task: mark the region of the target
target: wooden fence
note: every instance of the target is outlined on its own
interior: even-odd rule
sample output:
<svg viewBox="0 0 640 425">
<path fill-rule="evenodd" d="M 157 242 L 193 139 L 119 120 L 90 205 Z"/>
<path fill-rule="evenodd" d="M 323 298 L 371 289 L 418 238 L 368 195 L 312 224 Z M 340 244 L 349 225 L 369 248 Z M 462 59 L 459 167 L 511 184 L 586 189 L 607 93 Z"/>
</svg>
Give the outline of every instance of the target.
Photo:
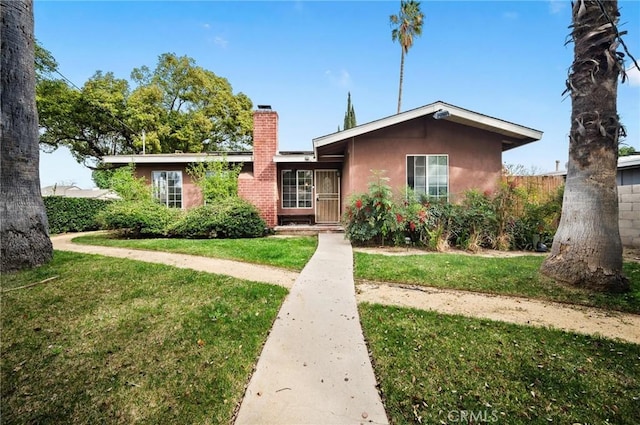
<svg viewBox="0 0 640 425">
<path fill-rule="evenodd" d="M 565 182 L 563 176 L 502 176 L 502 182 L 521 189 L 526 192 L 527 196 L 526 202 L 541 204 L 553 198 L 557 193 L 559 187 L 563 186 Z M 522 211 L 524 200 L 517 200 L 516 210 Z"/>
</svg>

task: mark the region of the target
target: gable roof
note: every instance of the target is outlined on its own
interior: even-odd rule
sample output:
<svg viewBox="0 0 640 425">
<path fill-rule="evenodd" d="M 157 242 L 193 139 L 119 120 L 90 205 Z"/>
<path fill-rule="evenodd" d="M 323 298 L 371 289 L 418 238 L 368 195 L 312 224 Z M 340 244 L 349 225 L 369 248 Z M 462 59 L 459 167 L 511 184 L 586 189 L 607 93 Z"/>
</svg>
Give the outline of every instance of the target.
<svg viewBox="0 0 640 425">
<path fill-rule="evenodd" d="M 464 125 L 489 131 L 503 135 L 511 140 L 503 140 L 502 150 L 505 151 L 538 140 L 542 137 L 543 132 L 527 127 L 465 109 L 440 101 L 439 101 L 414 109 L 377 120 L 345 130 L 313 139 L 314 151 L 317 157 L 317 149 L 326 146 L 354 137 L 407 121 L 439 112 L 441 116 L 433 118 L 447 120 Z"/>
</svg>

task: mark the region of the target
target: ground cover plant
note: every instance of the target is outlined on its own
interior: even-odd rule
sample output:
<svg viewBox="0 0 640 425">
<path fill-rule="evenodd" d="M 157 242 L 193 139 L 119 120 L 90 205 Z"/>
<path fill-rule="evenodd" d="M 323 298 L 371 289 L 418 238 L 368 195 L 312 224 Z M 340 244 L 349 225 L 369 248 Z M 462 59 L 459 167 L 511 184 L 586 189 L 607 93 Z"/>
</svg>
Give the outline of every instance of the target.
<svg viewBox="0 0 640 425">
<path fill-rule="evenodd" d="M 636 424 L 640 423 L 640 345 L 544 329 L 440 314 L 433 312 L 365 304 L 359 307 L 364 333 L 368 343 L 387 413 L 394 424 L 494 423 L 499 424 Z"/>
<path fill-rule="evenodd" d="M 621 294 L 600 294 L 578 288 L 561 285 L 539 273 L 539 269 L 544 257 L 531 255 L 505 258 L 493 258 L 462 254 L 434 253 L 425 255 L 391 256 L 354 252 L 354 276 L 356 280 L 365 280 L 429 286 L 541 299 L 640 313 L 640 264 L 631 262 L 624 263 L 624 271 L 630 282 L 631 291 Z"/>
<path fill-rule="evenodd" d="M 230 423 L 236 403 L 240 401 L 252 370 L 286 292 L 284 288 L 205 273 L 121 259 L 56 251 L 50 264 L 29 271 L 2 275 L 1 323 L 2 331 L 0 367 L 1 373 L 1 408 L 3 424 L 32 423 L 106 423 L 121 424 L 138 423 L 161 424 L 186 423 L 213 424 Z M 17 288 L 40 282 L 32 287 Z"/>
<path fill-rule="evenodd" d="M 199 239 L 195 240 L 179 239 L 121 239 L 117 235 L 108 233 L 80 236 L 73 239 L 75 243 L 161 251 L 228 259 L 285 268 L 295 270 L 302 270 L 316 250 L 318 238 L 309 236 L 301 237 L 271 237 L 251 239 Z"/>
</svg>

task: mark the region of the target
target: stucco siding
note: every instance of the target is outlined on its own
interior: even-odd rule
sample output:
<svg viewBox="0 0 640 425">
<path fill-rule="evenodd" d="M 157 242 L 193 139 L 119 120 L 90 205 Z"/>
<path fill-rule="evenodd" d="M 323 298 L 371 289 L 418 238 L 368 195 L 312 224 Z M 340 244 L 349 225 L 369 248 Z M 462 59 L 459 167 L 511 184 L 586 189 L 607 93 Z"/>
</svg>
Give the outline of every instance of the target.
<svg viewBox="0 0 640 425">
<path fill-rule="evenodd" d="M 372 176 L 372 170 L 384 170 L 390 184 L 396 192 L 401 193 L 407 185 L 406 155 L 448 155 L 449 167 L 449 186 L 450 200 L 455 202 L 467 189 L 476 189 L 483 191 L 495 189 L 502 168 L 501 141 L 497 135 L 486 131 L 474 129 L 446 121 L 435 120 L 430 117 L 424 117 L 368 134 L 356 137 L 349 145 L 349 150 L 345 163 L 345 174 L 350 175 L 344 195 L 346 197 L 353 193 L 366 191 Z"/>
</svg>

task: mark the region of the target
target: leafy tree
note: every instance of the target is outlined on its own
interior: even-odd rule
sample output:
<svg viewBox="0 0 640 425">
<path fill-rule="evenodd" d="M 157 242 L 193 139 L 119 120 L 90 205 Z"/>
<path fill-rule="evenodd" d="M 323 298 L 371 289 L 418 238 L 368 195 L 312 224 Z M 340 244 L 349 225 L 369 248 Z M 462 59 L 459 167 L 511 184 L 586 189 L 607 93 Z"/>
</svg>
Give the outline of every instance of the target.
<svg viewBox="0 0 640 425">
<path fill-rule="evenodd" d="M 138 153 L 135 131 L 124 121 L 130 121 L 127 116 L 134 111 L 129 110 L 127 101 L 130 94 L 128 82 L 123 79 L 118 79 L 111 73 L 104 74 L 98 70 L 84 85 L 80 90 L 71 87 L 63 80 L 48 79 L 39 82 L 37 89 L 37 101 L 41 130 L 40 143 L 45 151 L 51 151 L 60 146 L 67 146 L 77 161 L 86 165 L 98 161 L 105 155 L 128 154 Z"/>
<path fill-rule="evenodd" d="M 221 161 L 209 160 L 190 164 L 187 171 L 196 185 L 200 188 L 206 204 L 214 203 L 227 198 L 237 197 L 238 191 L 238 177 L 242 168 L 242 164 L 230 165 L 225 158 Z"/>
<path fill-rule="evenodd" d="M 553 242 L 551 253 L 540 268 L 543 273 L 560 281 L 574 285 L 601 291 L 619 292 L 628 290 L 629 284 L 622 271 L 622 247 L 618 223 L 618 203 L 616 177 L 619 137 L 622 129 L 617 112 L 617 83 L 620 72 L 624 72 L 623 53 L 617 51 L 617 46 L 624 43 L 617 28 L 619 14 L 617 0 L 583 0 L 573 4 L 572 14 L 571 37 L 574 44 L 574 59 L 567 82 L 567 91 L 571 94 L 572 106 L 568 167 L 561 220 Z"/>
<path fill-rule="evenodd" d="M 621 156 L 628 156 L 633 155 L 640 154 L 633 146 L 623 146 L 618 148 L 618 155 Z"/>
<path fill-rule="evenodd" d="M 230 84 L 226 79 L 195 65 L 194 60 L 186 56 L 178 57 L 170 52 L 160 55 L 156 68 L 152 71 L 145 66 L 133 70 L 131 77 L 140 86 L 132 95 L 133 108 L 145 112 L 136 117 L 138 126 L 146 129 L 148 143 L 160 152 L 173 152 L 177 150 L 185 152 L 197 152 L 231 150 L 244 150 L 251 144 L 252 120 L 252 103 L 248 97 L 241 93 L 234 95 Z"/>
<path fill-rule="evenodd" d="M 37 102 L 40 115 L 41 145 L 52 150 L 60 146 L 67 146 L 78 161 L 88 166 L 99 168 L 101 157 L 108 155 L 140 153 L 143 149 L 148 153 L 199 152 L 212 151 L 241 150 L 252 144 L 252 101 L 242 93 L 234 95 L 230 84 L 226 79 L 195 65 L 194 60 L 185 56 L 179 57 L 171 53 L 160 55 L 156 68 L 152 70 L 145 66 L 133 70 L 131 76 L 135 85 L 132 89 L 126 80 L 117 78 L 111 73 L 96 72 L 79 90 L 60 79 L 42 79 L 37 86 Z"/>
<path fill-rule="evenodd" d="M 2 124 L 0 128 L 0 199 L 0 271 L 4 272 L 23 269 L 43 264 L 51 260 L 53 251 L 49 237 L 46 210 L 41 196 L 39 175 L 38 118 L 35 100 L 35 89 L 36 81 L 35 70 L 33 0 L 0 0 L 0 38 L 2 42 L 2 53 L 0 57 L 0 114 Z"/>
<path fill-rule="evenodd" d="M 51 52 L 46 49 L 36 40 L 35 45 L 35 63 L 36 81 L 38 82 L 42 80 L 47 78 L 51 78 L 51 74 L 57 71 L 59 65 L 51 53 Z"/>
<path fill-rule="evenodd" d="M 344 119 L 343 130 L 346 130 L 357 126 L 355 113 L 353 105 L 351 102 L 351 96 L 349 91 L 348 95 L 347 106 Z"/>
<path fill-rule="evenodd" d="M 420 9 L 420 2 L 413 0 L 401 0 L 399 15 L 390 15 L 390 23 L 392 27 L 392 41 L 398 41 L 401 47 L 400 77 L 399 82 L 398 107 L 396 112 L 400 113 L 401 107 L 402 90 L 404 69 L 405 56 L 413 45 L 414 37 L 421 36 L 424 16 Z"/>
</svg>

